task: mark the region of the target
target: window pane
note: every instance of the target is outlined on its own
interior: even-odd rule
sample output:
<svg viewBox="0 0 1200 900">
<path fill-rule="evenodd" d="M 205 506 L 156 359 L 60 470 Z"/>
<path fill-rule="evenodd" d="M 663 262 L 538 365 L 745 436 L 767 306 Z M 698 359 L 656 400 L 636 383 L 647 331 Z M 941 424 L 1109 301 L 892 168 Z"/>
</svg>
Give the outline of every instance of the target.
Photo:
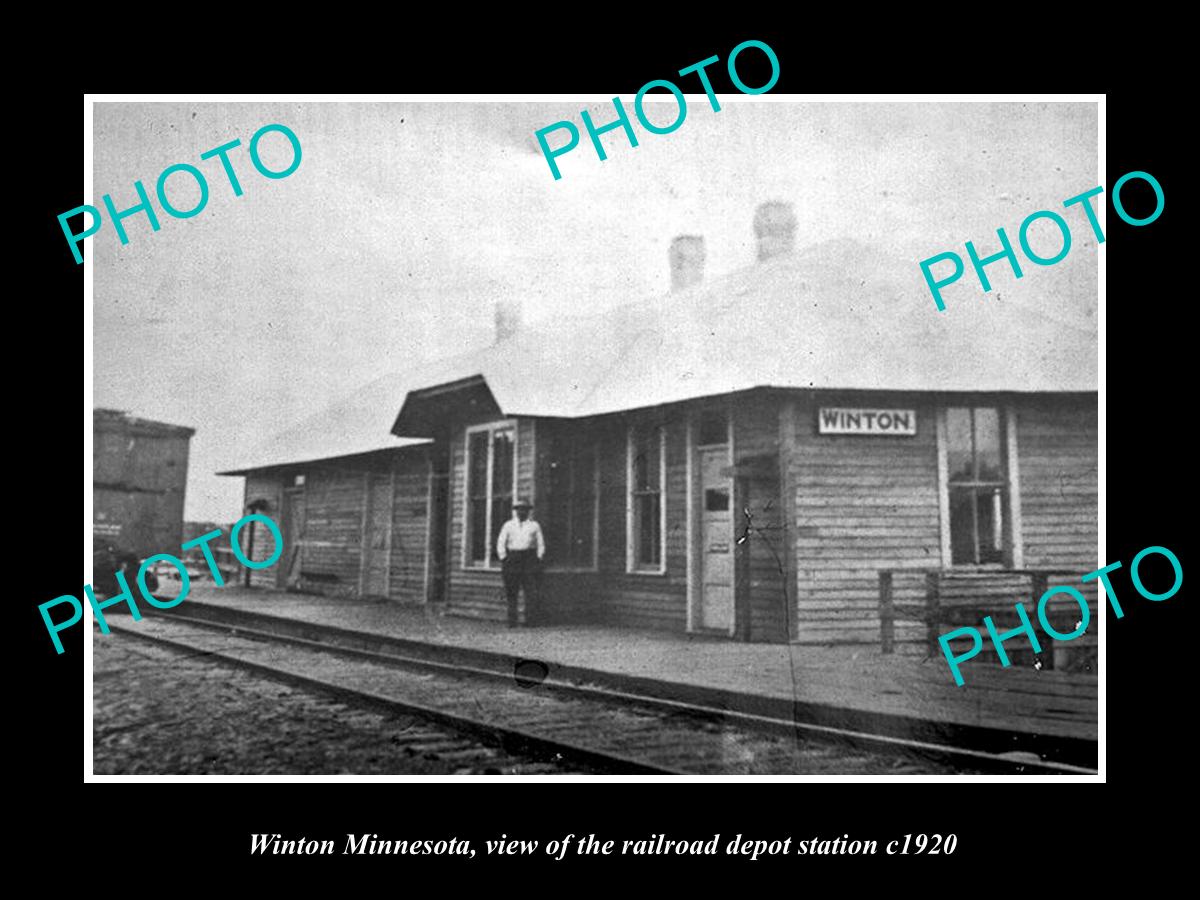
<svg viewBox="0 0 1200 900">
<path fill-rule="evenodd" d="M 975 542 L 974 509 L 974 490 L 969 488 L 952 488 L 949 493 L 950 507 L 951 564 L 972 564 L 977 562 Z"/>
<path fill-rule="evenodd" d="M 638 523 L 637 521 L 639 543 L 637 560 L 640 565 L 655 566 L 660 564 L 659 494 L 643 494 L 638 497 L 637 511 Z"/>
<path fill-rule="evenodd" d="M 1003 558 L 1002 547 L 1002 516 L 1001 493 L 1000 488 L 982 488 L 977 490 L 976 500 L 980 555 L 979 563 L 1001 563 Z"/>
<path fill-rule="evenodd" d="M 468 506 L 466 527 L 468 546 L 468 554 L 470 562 L 482 562 L 488 559 L 486 525 L 486 516 L 488 436 L 486 432 L 476 432 L 470 435 L 468 444 L 467 483 Z"/>
<path fill-rule="evenodd" d="M 729 491 L 726 489 L 705 489 L 705 511 L 715 512 L 716 511 L 727 511 L 729 508 Z"/>
<path fill-rule="evenodd" d="M 513 486 L 513 464 L 514 436 L 511 429 L 493 432 L 493 480 L 491 491 L 493 497 L 508 497 L 511 501 Z"/>
<path fill-rule="evenodd" d="M 947 436 L 947 454 L 949 477 L 951 481 L 974 481 L 974 468 L 972 458 L 971 411 L 966 408 L 948 408 L 946 414 Z"/>
<path fill-rule="evenodd" d="M 651 477 L 650 484 L 652 489 L 656 491 L 662 491 L 662 464 L 663 460 L 661 434 L 660 430 L 656 429 L 651 432 L 650 444 L 651 448 Z"/>
<path fill-rule="evenodd" d="M 488 558 L 487 546 L 486 519 L 487 501 L 483 499 L 472 499 L 469 504 L 468 512 L 469 524 L 469 559 L 474 562 L 482 562 Z"/>
<path fill-rule="evenodd" d="M 974 410 L 975 428 L 975 449 L 977 469 L 977 481 L 1003 481 L 1001 462 L 999 411 L 993 408 L 978 408 Z"/>
<path fill-rule="evenodd" d="M 633 482 L 635 491 L 646 490 L 650 484 L 650 477 L 651 460 L 643 443 L 639 442 L 634 446 Z"/>
<path fill-rule="evenodd" d="M 486 478 L 487 472 L 487 449 L 488 437 L 486 432 L 476 432 L 471 435 L 468 448 L 469 457 L 468 472 L 468 496 L 473 497 L 486 496 L 487 492 Z"/>
<path fill-rule="evenodd" d="M 697 438 L 699 445 L 724 444 L 728 442 L 728 435 L 727 420 L 725 414 L 721 412 L 706 412 L 701 416 Z"/>
</svg>

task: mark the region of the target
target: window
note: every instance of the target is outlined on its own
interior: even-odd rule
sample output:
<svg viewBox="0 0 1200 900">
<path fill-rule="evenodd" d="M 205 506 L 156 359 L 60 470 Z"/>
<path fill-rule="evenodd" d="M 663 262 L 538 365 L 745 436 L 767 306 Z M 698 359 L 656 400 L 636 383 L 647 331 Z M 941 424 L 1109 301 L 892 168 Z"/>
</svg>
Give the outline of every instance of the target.
<svg viewBox="0 0 1200 900">
<path fill-rule="evenodd" d="M 466 470 L 467 476 L 464 564 L 481 567 L 497 565 L 496 540 L 503 525 L 511 516 L 515 487 L 515 427 L 505 424 L 468 429 Z"/>
<path fill-rule="evenodd" d="M 725 444 L 729 442 L 728 423 L 727 418 L 723 412 L 707 411 L 700 416 L 697 438 L 697 444 L 703 446 Z"/>
<path fill-rule="evenodd" d="M 707 488 L 704 493 L 705 497 L 704 510 L 707 512 L 727 512 L 729 509 L 730 498 L 728 489 L 719 489 Z"/>
<path fill-rule="evenodd" d="M 595 529 L 597 509 L 595 446 L 578 436 L 553 438 L 544 461 L 545 468 L 544 497 L 538 496 L 543 511 L 540 517 L 547 542 L 547 562 L 552 565 L 579 568 L 594 568 L 596 563 L 595 552 Z"/>
<path fill-rule="evenodd" d="M 629 433 L 628 454 L 629 491 L 628 520 L 629 528 L 628 567 L 630 571 L 665 572 L 664 555 L 664 532 L 663 521 L 665 514 L 662 490 L 665 465 L 665 444 L 663 428 L 632 428 Z"/>
<path fill-rule="evenodd" d="M 1003 449 L 1003 424 L 999 409 L 977 407 L 946 409 L 947 466 L 950 520 L 951 563 L 957 565 L 1003 563 L 1005 555 L 1005 520 L 1008 514 L 1007 482 Z"/>
</svg>

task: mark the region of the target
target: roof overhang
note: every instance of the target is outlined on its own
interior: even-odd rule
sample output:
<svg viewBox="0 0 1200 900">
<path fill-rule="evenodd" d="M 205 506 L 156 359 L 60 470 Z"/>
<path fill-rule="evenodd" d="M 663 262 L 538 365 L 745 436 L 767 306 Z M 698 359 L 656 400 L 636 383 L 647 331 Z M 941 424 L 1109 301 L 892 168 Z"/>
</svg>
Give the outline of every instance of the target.
<svg viewBox="0 0 1200 900">
<path fill-rule="evenodd" d="M 216 472 L 217 476 L 244 476 L 252 473 L 295 468 L 299 466 L 308 466 L 324 464 L 364 462 L 373 459 L 406 452 L 424 452 L 430 442 L 425 440 L 412 440 L 397 446 L 335 456 L 301 458 L 277 461 Z"/>
</svg>

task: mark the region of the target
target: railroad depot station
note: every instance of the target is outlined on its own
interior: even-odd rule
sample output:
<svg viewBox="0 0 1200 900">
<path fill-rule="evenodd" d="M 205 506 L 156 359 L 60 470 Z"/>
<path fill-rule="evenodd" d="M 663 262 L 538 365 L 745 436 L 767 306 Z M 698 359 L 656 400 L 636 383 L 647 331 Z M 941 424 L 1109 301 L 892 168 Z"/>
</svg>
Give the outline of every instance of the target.
<svg viewBox="0 0 1200 900">
<path fill-rule="evenodd" d="M 245 508 L 264 511 L 281 525 L 285 550 L 277 566 L 246 574 L 249 585 L 328 597 L 382 600 L 376 618 L 393 605 L 456 621 L 505 619 L 506 607 L 495 543 L 517 497 L 530 499 L 547 541 L 543 585 L 536 604 L 522 602 L 520 631 L 602 625 L 617 643 L 661 636 L 735 646 L 793 644 L 795 659 L 841 647 L 902 660 L 925 654 L 928 677 L 955 688 L 939 651 L 929 659 L 930 636 L 1031 597 L 1041 577 L 1078 585 L 1080 574 L 1097 569 L 1098 409 L 1096 334 L 1045 309 L 1007 303 L 994 292 L 936 312 L 914 261 L 892 260 L 849 238 L 798 247 L 790 206 L 769 202 L 753 218 L 756 260 L 727 276 L 704 278 L 704 239 L 682 235 L 670 243 L 671 292 L 566 323 L 523 327 L 514 309 L 498 307 L 494 345 L 385 377 L 268 441 L 224 475 L 245 477 Z M 1090 673 L 1093 731 L 1096 614 L 1087 635 L 1046 655 L 1046 667 Z M 274 549 L 269 531 L 257 529 L 253 555 L 261 560 Z M 1066 285 L 1095 295 L 1095 283 Z M 1095 587 L 1084 589 L 1095 613 Z"/>
</svg>

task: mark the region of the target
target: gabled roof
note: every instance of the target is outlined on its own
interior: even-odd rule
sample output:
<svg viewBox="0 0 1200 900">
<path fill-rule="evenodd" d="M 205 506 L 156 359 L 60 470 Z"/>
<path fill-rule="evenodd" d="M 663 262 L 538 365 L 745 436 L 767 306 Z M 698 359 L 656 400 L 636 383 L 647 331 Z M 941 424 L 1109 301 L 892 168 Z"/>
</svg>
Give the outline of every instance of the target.
<svg viewBox="0 0 1200 900">
<path fill-rule="evenodd" d="M 1058 306 L 1087 309 L 1096 292 L 1095 266 L 1028 268 L 1023 293 L 1046 297 L 1043 309 L 1014 303 L 1001 286 L 989 294 L 961 292 L 945 312 L 937 312 L 915 260 L 894 260 L 852 239 L 836 239 L 776 257 L 690 288 L 606 311 L 528 328 L 502 343 L 384 377 L 261 446 L 233 475 L 254 468 L 349 455 L 425 443 L 388 434 L 424 435 L 446 386 L 465 387 L 507 416 L 586 417 L 763 387 L 958 392 L 1089 392 L 1097 390 L 1097 339 L 1094 322 L 1074 322 L 1052 311 Z M 1005 285 L 1010 274 L 1001 262 L 994 282 Z M 1088 301 L 1061 304 L 1064 293 Z M 974 278 L 968 267 L 963 284 Z"/>
<path fill-rule="evenodd" d="M 240 475 L 256 469 L 391 450 L 428 443 L 424 440 L 396 437 L 389 433 L 395 410 L 403 400 L 411 382 L 406 379 L 406 373 L 387 375 L 370 383 L 355 393 L 323 409 L 299 423 L 275 435 L 252 450 L 233 468 L 216 473 L 222 475 Z"/>
<path fill-rule="evenodd" d="M 646 302 L 635 303 L 556 329 L 523 333 L 503 343 L 422 371 L 430 387 L 481 376 L 505 415 L 584 417 L 763 387 L 964 392 L 1084 392 L 1097 390 L 1097 350 L 1095 329 L 1001 297 L 1003 290 L 978 295 L 938 313 L 914 259 L 906 264 L 878 253 L 853 239 L 838 239 L 775 257 L 720 278 Z M 1044 281 L 1047 306 L 1054 307 L 1062 290 L 1095 294 L 1095 278 L 1074 270 L 1035 269 L 1026 276 Z M 411 393 L 392 430 L 405 434 L 421 394 Z"/>
</svg>

